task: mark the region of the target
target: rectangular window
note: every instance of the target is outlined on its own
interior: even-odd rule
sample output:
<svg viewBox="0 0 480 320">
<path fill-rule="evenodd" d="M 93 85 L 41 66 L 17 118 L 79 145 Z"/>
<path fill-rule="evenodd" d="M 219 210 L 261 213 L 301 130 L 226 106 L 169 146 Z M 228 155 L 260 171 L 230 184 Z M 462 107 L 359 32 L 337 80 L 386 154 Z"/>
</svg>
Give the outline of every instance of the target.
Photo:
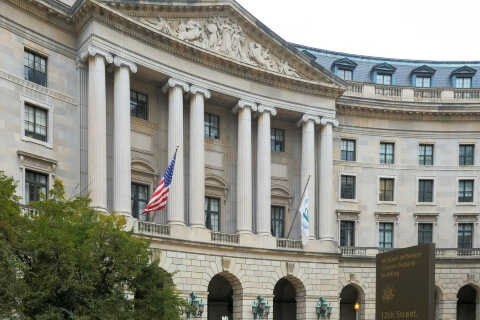
<svg viewBox="0 0 480 320">
<path fill-rule="evenodd" d="M 46 59 L 41 56 L 29 51 L 24 51 L 24 79 L 46 87 L 47 83 L 46 68 Z"/>
<path fill-rule="evenodd" d="M 219 116 L 207 113 L 205 113 L 204 116 L 204 136 L 210 138 L 219 139 Z"/>
<path fill-rule="evenodd" d="M 431 78 L 429 77 L 418 77 L 417 75 L 415 86 L 418 87 L 431 87 Z"/>
<path fill-rule="evenodd" d="M 433 225 L 430 223 L 419 223 L 418 226 L 418 244 L 422 244 L 431 243 L 433 242 Z"/>
<path fill-rule="evenodd" d="M 379 183 L 379 201 L 394 201 L 394 179 L 390 178 L 380 178 Z"/>
<path fill-rule="evenodd" d="M 33 138 L 42 141 L 47 142 L 47 127 L 48 111 L 44 109 L 27 104 L 25 104 L 24 111 L 24 120 L 25 136 Z"/>
<path fill-rule="evenodd" d="M 380 143 L 380 163 L 391 164 L 395 163 L 394 162 L 394 143 L 382 143 L 384 142 Z"/>
<path fill-rule="evenodd" d="M 131 183 L 131 204 L 132 216 L 137 219 L 141 221 L 148 221 L 148 214 L 143 215 L 141 214 L 145 209 L 149 201 L 149 187 L 146 185 Z"/>
<path fill-rule="evenodd" d="M 273 151 L 284 152 L 285 142 L 285 137 L 284 130 L 282 129 L 271 128 L 271 150 Z"/>
<path fill-rule="evenodd" d="M 352 247 L 355 246 L 355 222 L 353 221 L 341 221 L 340 224 L 340 246 Z"/>
<path fill-rule="evenodd" d="M 131 116 L 139 118 L 144 120 L 148 120 L 148 99 L 147 95 L 131 90 L 130 93 L 130 108 Z"/>
<path fill-rule="evenodd" d="M 341 199 L 355 199 L 355 191 L 356 177 L 354 176 L 350 176 L 342 175 L 341 178 Z"/>
<path fill-rule="evenodd" d="M 337 76 L 345 80 L 351 81 L 353 78 L 353 72 L 350 70 L 338 69 L 337 74 Z"/>
<path fill-rule="evenodd" d="M 393 248 L 393 223 L 379 223 L 379 248 Z"/>
<path fill-rule="evenodd" d="M 343 139 L 341 141 L 341 160 L 346 161 L 355 161 L 356 159 L 356 152 L 355 148 L 356 144 L 355 140 L 351 140 Z"/>
<path fill-rule="evenodd" d="M 433 202 L 433 185 L 434 181 L 432 180 L 425 180 L 421 179 L 423 180 L 419 180 L 418 193 L 418 202 Z"/>
<path fill-rule="evenodd" d="M 473 236 L 472 238 L 473 232 L 473 224 L 469 223 L 459 223 L 458 226 L 458 248 L 472 248 L 473 246 Z"/>
<path fill-rule="evenodd" d="M 205 199 L 205 224 L 206 228 L 216 232 L 220 231 L 220 199 L 217 198 L 207 197 Z"/>
<path fill-rule="evenodd" d="M 25 170 L 25 204 L 27 204 L 31 201 L 40 201 L 40 193 L 41 193 L 47 196 L 48 188 L 48 175 L 40 173 L 33 171 Z"/>
<path fill-rule="evenodd" d="M 279 238 L 284 238 L 284 232 L 285 212 L 285 208 L 280 206 L 272 206 L 271 209 L 271 230 L 272 236 Z"/>
<path fill-rule="evenodd" d="M 458 201 L 459 202 L 473 202 L 474 181 L 475 180 L 459 180 Z"/>
<path fill-rule="evenodd" d="M 474 163 L 474 145 L 460 145 L 459 148 L 459 165 L 473 165 Z"/>
<path fill-rule="evenodd" d="M 420 144 L 419 147 L 419 165 L 433 165 L 433 145 Z"/>
<path fill-rule="evenodd" d="M 392 79 L 391 75 L 381 74 L 377 74 L 376 78 L 376 82 L 377 84 L 390 85 L 392 84 Z"/>
<path fill-rule="evenodd" d="M 472 80 L 472 78 L 468 77 L 457 77 L 455 80 L 455 87 L 458 88 L 471 88 Z"/>
</svg>

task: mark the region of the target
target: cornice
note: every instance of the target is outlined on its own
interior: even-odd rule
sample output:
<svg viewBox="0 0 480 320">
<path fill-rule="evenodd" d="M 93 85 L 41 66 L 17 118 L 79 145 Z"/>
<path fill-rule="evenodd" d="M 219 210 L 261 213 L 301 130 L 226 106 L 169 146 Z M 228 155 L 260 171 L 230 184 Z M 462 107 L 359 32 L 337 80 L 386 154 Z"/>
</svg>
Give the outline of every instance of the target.
<svg viewBox="0 0 480 320">
<path fill-rule="evenodd" d="M 352 168 L 369 168 L 377 170 L 379 169 L 400 170 L 410 170 L 422 172 L 452 171 L 461 172 L 471 172 L 473 175 L 473 172 L 480 172 L 480 166 L 423 166 L 411 164 L 404 164 L 406 165 L 398 164 L 388 164 L 372 163 L 354 162 L 350 161 L 334 160 L 333 162 L 335 166 L 340 166 Z"/>
<path fill-rule="evenodd" d="M 22 78 L 12 74 L 6 72 L 0 69 L 0 78 L 21 86 L 32 90 L 51 97 L 65 102 L 73 105 L 77 105 L 77 99 L 73 97 L 63 94 L 59 92 L 26 80 Z"/>
<path fill-rule="evenodd" d="M 480 108 L 475 108 L 472 110 L 460 107 L 448 106 L 433 108 L 423 108 L 419 106 L 416 108 L 411 108 L 405 107 L 404 109 L 396 107 L 380 106 L 372 104 L 372 105 L 349 104 L 337 100 L 336 109 L 338 115 L 350 115 L 392 119 L 411 120 L 436 121 L 454 121 L 452 120 L 461 121 L 476 120 L 480 119 Z"/>
<path fill-rule="evenodd" d="M 464 132 L 456 130 L 457 131 L 435 131 L 427 130 L 429 131 L 411 130 L 403 130 L 384 128 L 361 127 L 344 125 L 343 124 L 334 130 L 337 132 L 348 134 L 359 135 L 380 136 L 384 137 L 399 138 L 407 138 L 430 139 L 440 139 L 451 138 L 453 134 L 453 136 L 458 139 L 471 139 L 474 137 L 480 136 L 480 127 L 478 131 L 468 131 Z"/>
</svg>

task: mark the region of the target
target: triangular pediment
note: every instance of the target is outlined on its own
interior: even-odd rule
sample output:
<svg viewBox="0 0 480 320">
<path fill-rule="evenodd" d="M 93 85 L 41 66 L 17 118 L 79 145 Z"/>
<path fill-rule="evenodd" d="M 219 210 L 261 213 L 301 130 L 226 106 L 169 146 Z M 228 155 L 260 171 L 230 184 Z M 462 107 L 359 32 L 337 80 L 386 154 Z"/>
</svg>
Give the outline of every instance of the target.
<svg viewBox="0 0 480 320">
<path fill-rule="evenodd" d="M 463 67 L 458 68 L 453 71 L 452 70 L 451 76 L 473 76 L 476 74 L 477 70 L 467 66 L 463 66 Z"/>
<path fill-rule="evenodd" d="M 412 70 L 411 73 L 411 74 L 422 75 L 427 75 L 432 76 L 435 74 L 436 70 L 426 65 L 423 65 Z"/>
<path fill-rule="evenodd" d="M 376 64 L 372 69 L 372 72 L 375 71 L 379 72 L 378 71 L 386 73 L 393 73 L 395 72 L 397 68 L 390 64 L 386 63 Z"/>
<path fill-rule="evenodd" d="M 345 90 L 346 84 L 332 75 L 329 71 L 307 57 L 300 51 L 277 35 L 252 16 L 234 1 L 215 1 L 217 0 L 163 2 L 153 1 L 131 2 L 119 0 L 113 1 L 103 1 L 108 7 L 137 23 L 136 29 L 145 28 L 145 35 L 150 36 L 155 32 L 168 39 L 171 46 L 177 49 L 186 45 L 191 49 L 181 51 L 185 57 L 185 52 L 194 56 L 197 61 L 201 59 L 210 66 L 222 65 L 222 69 L 238 73 L 242 72 L 262 78 L 272 80 L 274 76 L 292 80 L 283 80 L 291 84 L 297 81 L 304 83 L 303 87 L 319 88 L 323 86 L 331 93 L 340 94 Z M 176 46 L 173 41 L 179 42 Z"/>
<path fill-rule="evenodd" d="M 347 58 L 343 58 L 341 59 L 335 60 L 332 64 L 332 68 L 336 67 L 335 66 L 348 70 L 354 70 L 358 64 L 351 60 Z"/>
</svg>

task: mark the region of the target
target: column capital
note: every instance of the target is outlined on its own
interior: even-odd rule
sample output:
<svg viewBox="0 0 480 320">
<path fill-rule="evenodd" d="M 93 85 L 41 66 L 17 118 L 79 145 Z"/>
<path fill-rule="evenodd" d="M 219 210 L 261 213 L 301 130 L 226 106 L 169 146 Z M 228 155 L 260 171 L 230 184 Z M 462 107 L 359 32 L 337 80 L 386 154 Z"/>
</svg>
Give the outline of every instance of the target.
<svg viewBox="0 0 480 320">
<path fill-rule="evenodd" d="M 322 117 L 320 123 L 322 124 L 320 125 L 325 125 L 329 123 L 336 127 L 339 125 L 339 122 L 336 118 Z"/>
<path fill-rule="evenodd" d="M 193 94 L 201 94 L 207 99 L 209 99 L 211 96 L 211 94 L 209 90 L 205 88 L 200 87 L 195 85 L 192 85 L 190 88 L 190 92 Z"/>
<path fill-rule="evenodd" d="M 239 109 L 243 109 L 244 108 L 249 107 L 253 110 L 251 111 L 257 111 L 257 104 L 253 102 L 246 100 L 244 100 L 240 99 L 237 104 L 232 110 L 235 113 L 237 113 Z"/>
<path fill-rule="evenodd" d="M 260 104 L 257 109 L 259 110 L 256 110 L 260 113 L 268 112 L 273 116 L 275 116 L 277 114 L 277 110 L 273 107 L 261 104 Z"/>
<path fill-rule="evenodd" d="M 297 121 L 297 126 L 301 127 L 300 126 L 305 122 L 305 123 L 309 121 L 313 121 L 317 124 L 320 124 L 320 117 L 318 116 L 308 114 L 304 114 L 298 122 Z"/>
<path fill-rule="evenodd" d="M 130 70 L 130 72 L 135 73 L 137 72 L 137 66 L 132 62 L 126 59 L 116 56 L 115 58 L 114 56 L 113 62 L 116 67 L 123 67 L 121 66 L 128 67 Z"/>
<path fill-rule="evenodd" d="M 169 78 L 167 82 L 162 88 L 163 92 L 167 93 L 169 89 L 177 86 L 183 87 L 182 88 L 185 92 L 189 92 L 189 84 L 181 80 L 174 78 Z"/>
<path fill-rule="evenodd" d="M 97 55 L 101 56 L 105 59 L 107 63 L 112 63 L 113 61 L 113 57 L 111 54 L 104 50 L 92 45 L 89 45 L 86 50 L 82 53 L 80 54 L 80 58 L 83 62 L 87 61 L 89 57 L 92 57 Z"/>
</svg>

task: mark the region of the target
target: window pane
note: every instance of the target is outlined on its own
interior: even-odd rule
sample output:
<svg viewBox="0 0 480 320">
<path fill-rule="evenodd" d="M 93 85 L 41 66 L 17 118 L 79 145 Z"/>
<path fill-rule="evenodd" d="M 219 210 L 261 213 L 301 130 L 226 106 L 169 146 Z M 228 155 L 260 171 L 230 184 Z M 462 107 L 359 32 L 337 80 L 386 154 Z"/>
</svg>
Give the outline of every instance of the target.
<svg viewBox="0 0 480 320">
<path fill-rule="evenodd" d="M 131 186 L 131 194 L 132 216 L 141 221 L 148 221 L 149 214 L 141 214 L 145 209 L 149 200 L 149 186 L 140 184 L 132 183 Z"/>
<path fill-rule="evenodd" d="M 272 206 L 271 209 L 271 230 L 272 236 L 279 238 L 283 238 L 284 236 L 284 230 L 285 212 L 285 208 L 280 206 Z"/>
<path fill-rule="evenodd" d="M 205 113 L 204 116 L 204 133 L 205 137 L 217 139 L 219 139 L 219 116 L 211 114 Z"/>
<path fill-rule="evenodd" d="M 216 232 L 220 231 L 220 199 L 216 198 L 206 197 L 205 200 L 205 224 L 206 228 Z"/>
<path fill-rule="evenodd" d="M 48 186 L 48 175 L 26 170 L 25 175 L 25 203 L 27 204 L 31 201 L 36 201 L 40 200 L 40 192 L 46 196 L 47 196 Z"/>
<path fill-rule="evenodd" d="M 355 226 L 355 222 L 351 221 L 341 221 L 340 226 L 340 246 L 353 246 L 355 245 L 354 238 L 355 231 L 354 226 Z"/>
<path fill-rule="evenodd" d="M 131 90 L 130 93 L 130 112 L 131 116 L 139 118 L 144 120 L 148 120 L 148 99 L 147 95 Z"/>
</svg>

